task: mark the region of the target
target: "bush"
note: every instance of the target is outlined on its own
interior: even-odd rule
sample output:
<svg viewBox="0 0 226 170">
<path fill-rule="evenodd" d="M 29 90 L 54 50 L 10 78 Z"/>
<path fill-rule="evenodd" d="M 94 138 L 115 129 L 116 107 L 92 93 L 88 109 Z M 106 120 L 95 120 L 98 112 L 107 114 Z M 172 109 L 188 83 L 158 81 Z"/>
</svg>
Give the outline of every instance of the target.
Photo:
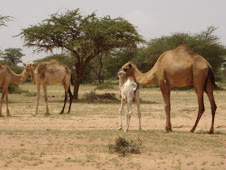
<svg viewBox="0 0 226 170">
<path fill-rule="evenodd" d="M 111 101 L 113 100 L 114 101 L 118 99 L 116 98 L 114 93 L 110 93 L 98 94 L 94 91 L 96 90 L 94 90 L 89 93 L 85 93 L 84 95 L 85 99 L 92 101 L 98 100 L 96 101 L 106 100 L 104 101 L 108 100 L 112 100 Z"/>
<path fill-rule="evenodd" d="M 100 90 L 109 89 L 114 89 L 114 87 L 112 85 L 108 83 L 106 83 L 98 85 L 96 89 Z"/>
<path fill-rule="evenodd" d="M 10 94 L 15 93 L 19 94 L 22 93 L 23 90 L 19 88 L 20 87 L 16 84 L 10 84 L 8 88 L 8 93 Z M 1 87 L 0 92 L 2 92 L 2 88 Z"/>
<path fill-rule="evenodd" d="M 142 141 L 139 139 L 138 138 L 138 143 L 135 143 L 135 142 L 131 140 L 130 142 L 123 138 L 119 136 L 115 141 L 115 145 L 110 144 L 109 147 L 109 151 L 110 153 L 114 153 L 115 152 L 119 154 L 119 156 L 123 156 L 123 157 L 127 155 L 128 153 L 133 154 L 140 154 L 141 152 L 140 150 L 142 145 Z"/>
</svg>

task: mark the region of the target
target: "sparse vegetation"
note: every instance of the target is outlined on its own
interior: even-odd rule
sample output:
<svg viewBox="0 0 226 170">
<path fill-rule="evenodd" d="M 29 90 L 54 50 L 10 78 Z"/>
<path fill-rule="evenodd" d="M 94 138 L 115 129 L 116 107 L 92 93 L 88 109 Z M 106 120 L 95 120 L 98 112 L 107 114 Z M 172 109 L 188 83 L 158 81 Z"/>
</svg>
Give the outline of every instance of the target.
<svg viewBox="0 0 226 170">
<path fill-rule="evenodd" d="M 102 101 L 106 100 L 104 101 L 110 101 L 108 100 L 113 101 L 117 101 L 118 99 L 116 98 L 114 93 L 110 93 L 98 94 L 94 91 L 96 90 L 94 90 L 89 93 L 85 93 L 84 96 L 86 100 L 91 101 Z"/>
<path fill-rule="evenodd" d="M 46 117 L 41 112 L 35 116 L 31 115 L 35 110 L 36 96 L 30 96 L 28 97 L 22 94 L 10 94 L 10 106 L 13 117 L 0 117 L 0 169 L 42 169 L 43 167 L 63 169 L 69 169 L 73 167 L 75 169 L 150 169 L 151 166 L 154 169 L 224 169 L 225 165 L 226 142 L 225 113 L 226 109 L 225 105 L 226 91 L 215 91 L 218 108 L 216 117 L 215 134 L 211 135 L 207 134 L 211 118 L 211 112 L 207 96 L 204 96 L 206 104 L 206 109 L 196 133 L 190 133 L 189 131 L 193 125 L 198 111 L 195 92 L 193 90 L 183 91 L 172 91 L 171 95 L 172 109 L 172 120 L 173 132 L 167 134 L 164 130 L 165 122 L 165 115 L 163 105 L 163 100 L 159 89 L 152 89 L 140 88 L 140 94 L 142 98 L 141 106 L 143 131 L 138 131 L 137 124 L 136 113 L 135 111 L 130 123 L 130 130 L 127 134 L 118 130 L 118 112 L 120 101 L 116 102 L 90 101 L 84 98 L 83 94 L 93 90 L 97 86 L 91 85 L 82 85 L 80 91 L 81 95 L 80 100 L 73 103 L 72 106 L 71 114 L 60 115 L 58 111 L 62 106 L 64 98 L 64 93 L 62 85 L 58 85 L 49 87 L 49 106 L 51 111 L 50 116 Z M 140 154 L 135 154 L 129 152 L 133 149 L 124 147 L 121 152 L 115 152 L 115 143 L 118 139 L 118 147 L 137 144 Z M 95 91 L 97 95 L 108 93 L 114 93 L 119 99 L 119 93 L 116 83 L 113 90 L 104 89 Z M 26 90 L 30 93 L 34 93 L 37 90 L 34 84 L 26 83 L 19 86 L 22 90 Z M 43 98 L 40 102 L 40 110 L 45 110 L 45 102 Z M 109 144 L 112 144 L 112 148 L 109 152 Z M 138 140 L 143 141 L 141 146 Z M 5 110 L 3 107 L 3 115 Z"/>
<path fill-rule="evenodd" d="M 109 152 L 111 153 L 115 152 L 119 154 L 119 156 L 126 156 L 128 154 L 139 154 L 141 153 L 140 149 L 141 151 L 142 142 L 139 138 L 137 141 L 139 142 L 135 142 L 132 140 L 128 141 L 128 140 L 119 136 L 120 137 L 116 138 L 114 146 L 113 144 L 109 144 Z"/>
</svg>

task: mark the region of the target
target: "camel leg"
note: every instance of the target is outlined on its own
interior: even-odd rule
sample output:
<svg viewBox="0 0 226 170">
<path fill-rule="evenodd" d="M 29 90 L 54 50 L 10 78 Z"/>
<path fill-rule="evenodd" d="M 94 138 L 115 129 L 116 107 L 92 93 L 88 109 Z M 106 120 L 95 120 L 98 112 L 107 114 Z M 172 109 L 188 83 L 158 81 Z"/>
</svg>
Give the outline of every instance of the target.
<svg viewBox="0 0 226 170">
<path fill-rule="evenodd" d="M 196 121 L 192 129 L 191 128 L 191 132 L 194 132 L 202 115 L 205 110 L 205 109 L 203 101 L 203 92 L 205 92 L 201 89 L 199 89 L 199 90 L 195 88 L 196 93 L 197 95 L 198 101 L 199 109 Z"/>
<path fill-rule="evenodd" d="M 215 103 L 214 97 L 213 94 L 213 90 L 212 83 L 209 81 L 208 81 L 205 92 L 206 92 L 207 95 L 209 99 L 211 106 L 212 120 L 211 127 L 209 131 L 209 134 L 212 134 L 214 131 L 214 124 L 215 114 L 217 107 Z"/>
<path fill-rule="evenodd" d="M 2 94 L 0 104 L 0 117 L 3 117 L 2 112 L 2 106 L 4 99 L 5 94 L 4 90 L 2 90 Z"/>
<path fill-rule="evenodd" d="M 136 94 L 136 99 L 135 97 L 136 102 L 138 115 L 139 123 L 139 130 L 142 130 L 141 125 L 141 117 L 140 104 L 139 92 L 137 89 Z"/>
<path fill-rule="evenodd" d="M 39 105 L 40 97 L 40 88 L 41 84 L 40 83 L 36 83 L 37 91 L 37 95 L 36 99 L 37 97 L 36 101 L 37 99 L 36 104 L 36 109 L 35 114 L 37 114 Z"/>
<path fill-rule="evenodd" d="M 7 116 L 11 116 L 9 112 L 8 103 L 8 87 L 5 92 L 6 96 L 6 108 Z"/>
<path fill-rule="evenodd" d="M 126 128 L 124 132 L 128 132 L 130 121 L 132 113 L 132 106 L 133 98 L 131 99 L 127 99 L 127 113 L 126 118 L 127 116 L 127 121 Z"/>
<path fill-rule="evenodd" d="M 70 84 L 68 90 L 68 91 L 70 99 L 69 108 L 67 113 L 69 114 L 70 113 L 71 105 L 73 100 L 73 96 L 70 88 Z"/>
<path fill-rule="evenodd" d="M 160 85 L 160 87 L 164 101 L 164 105 L 166 116 L 166 124 L 165 128 L 167 132 L 172 131 L 170 116 L 170 108 L 171 110 L 170 101 L 170 89 L 166 87 L 164 86 L 166 85 Z"/>
<path fill-rule="evenodd" d="M 64 82 L 63 86 L 64 85 L 65 92 L 65 96 L 64 103 L 63 107 L 60 113 L 61 114 L 65 113 L 64 112 L 65 106 L 68 99 L 68 88 L 66 84 Z"/>
<path fill-rule="evenodd" d="M 121 105 L 119 109 L 119 130 L 122 130 L 122 111 L 125 104 L 125 100 L 123 99 L 121 99 Z"/>
<path fill-rule="evenodd" d="M 46 104 L 46 113 L 44 114 L 49 115 L 48 101 L 47 90 L 47 85 L 45 84 L 43 84 L 44 96 Z"/>
</svg>

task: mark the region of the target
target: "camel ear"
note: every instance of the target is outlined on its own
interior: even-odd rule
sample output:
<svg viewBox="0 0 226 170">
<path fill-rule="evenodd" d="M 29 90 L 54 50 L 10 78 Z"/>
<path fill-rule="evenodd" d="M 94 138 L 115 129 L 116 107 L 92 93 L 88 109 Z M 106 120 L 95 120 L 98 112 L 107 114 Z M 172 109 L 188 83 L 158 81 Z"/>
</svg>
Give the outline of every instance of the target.
<svg viewBox="0 0 226 170">
<path fill-rule="evenodd" d="M 26 66 L 26 63 L 23 63 L 24 66 Z"/>
<path fill-rule="evenodd" d="M 129 67 L 132 68 L 131 62 L 130 64 L 129 62 Z"/>
<path fill-rule="evenodd" d="M 34 66 L 38 63 L 36 62 L 34 62 L 33 61 L 32 66 Z"/>
</svg>

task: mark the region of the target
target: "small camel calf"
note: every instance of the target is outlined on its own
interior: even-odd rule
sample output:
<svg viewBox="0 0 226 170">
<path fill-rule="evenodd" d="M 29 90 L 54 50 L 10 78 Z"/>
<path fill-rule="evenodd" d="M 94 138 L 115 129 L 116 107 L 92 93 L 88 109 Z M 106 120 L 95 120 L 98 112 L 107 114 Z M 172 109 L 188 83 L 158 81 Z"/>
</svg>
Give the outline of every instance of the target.
<svg viewBox="0 0 226 170">
<path fill-rule="evenodd" d="M 126 128 L 124 132 L 127 132 L 129 128 L 130 120 L 132 113 L 132 104 L 135 100 L 137 107 L 139 122 L 139 130 L 141 130 L 141 116 L 140 107 L 139 90 L 138 85 L 134 80 L 132 77 L 128 77 L 126 81 L 126 72 L 122 71 L 119 71 L 117 75 L 117 77 L 119 80 L 119 87 L 121 94 L 121 105 L 119 111 L 120 116 L 119 129 L 120 131 L 122 128 L 122 111 L 125 104 L 127 103 L 127 121 Z"/>
</svg>

